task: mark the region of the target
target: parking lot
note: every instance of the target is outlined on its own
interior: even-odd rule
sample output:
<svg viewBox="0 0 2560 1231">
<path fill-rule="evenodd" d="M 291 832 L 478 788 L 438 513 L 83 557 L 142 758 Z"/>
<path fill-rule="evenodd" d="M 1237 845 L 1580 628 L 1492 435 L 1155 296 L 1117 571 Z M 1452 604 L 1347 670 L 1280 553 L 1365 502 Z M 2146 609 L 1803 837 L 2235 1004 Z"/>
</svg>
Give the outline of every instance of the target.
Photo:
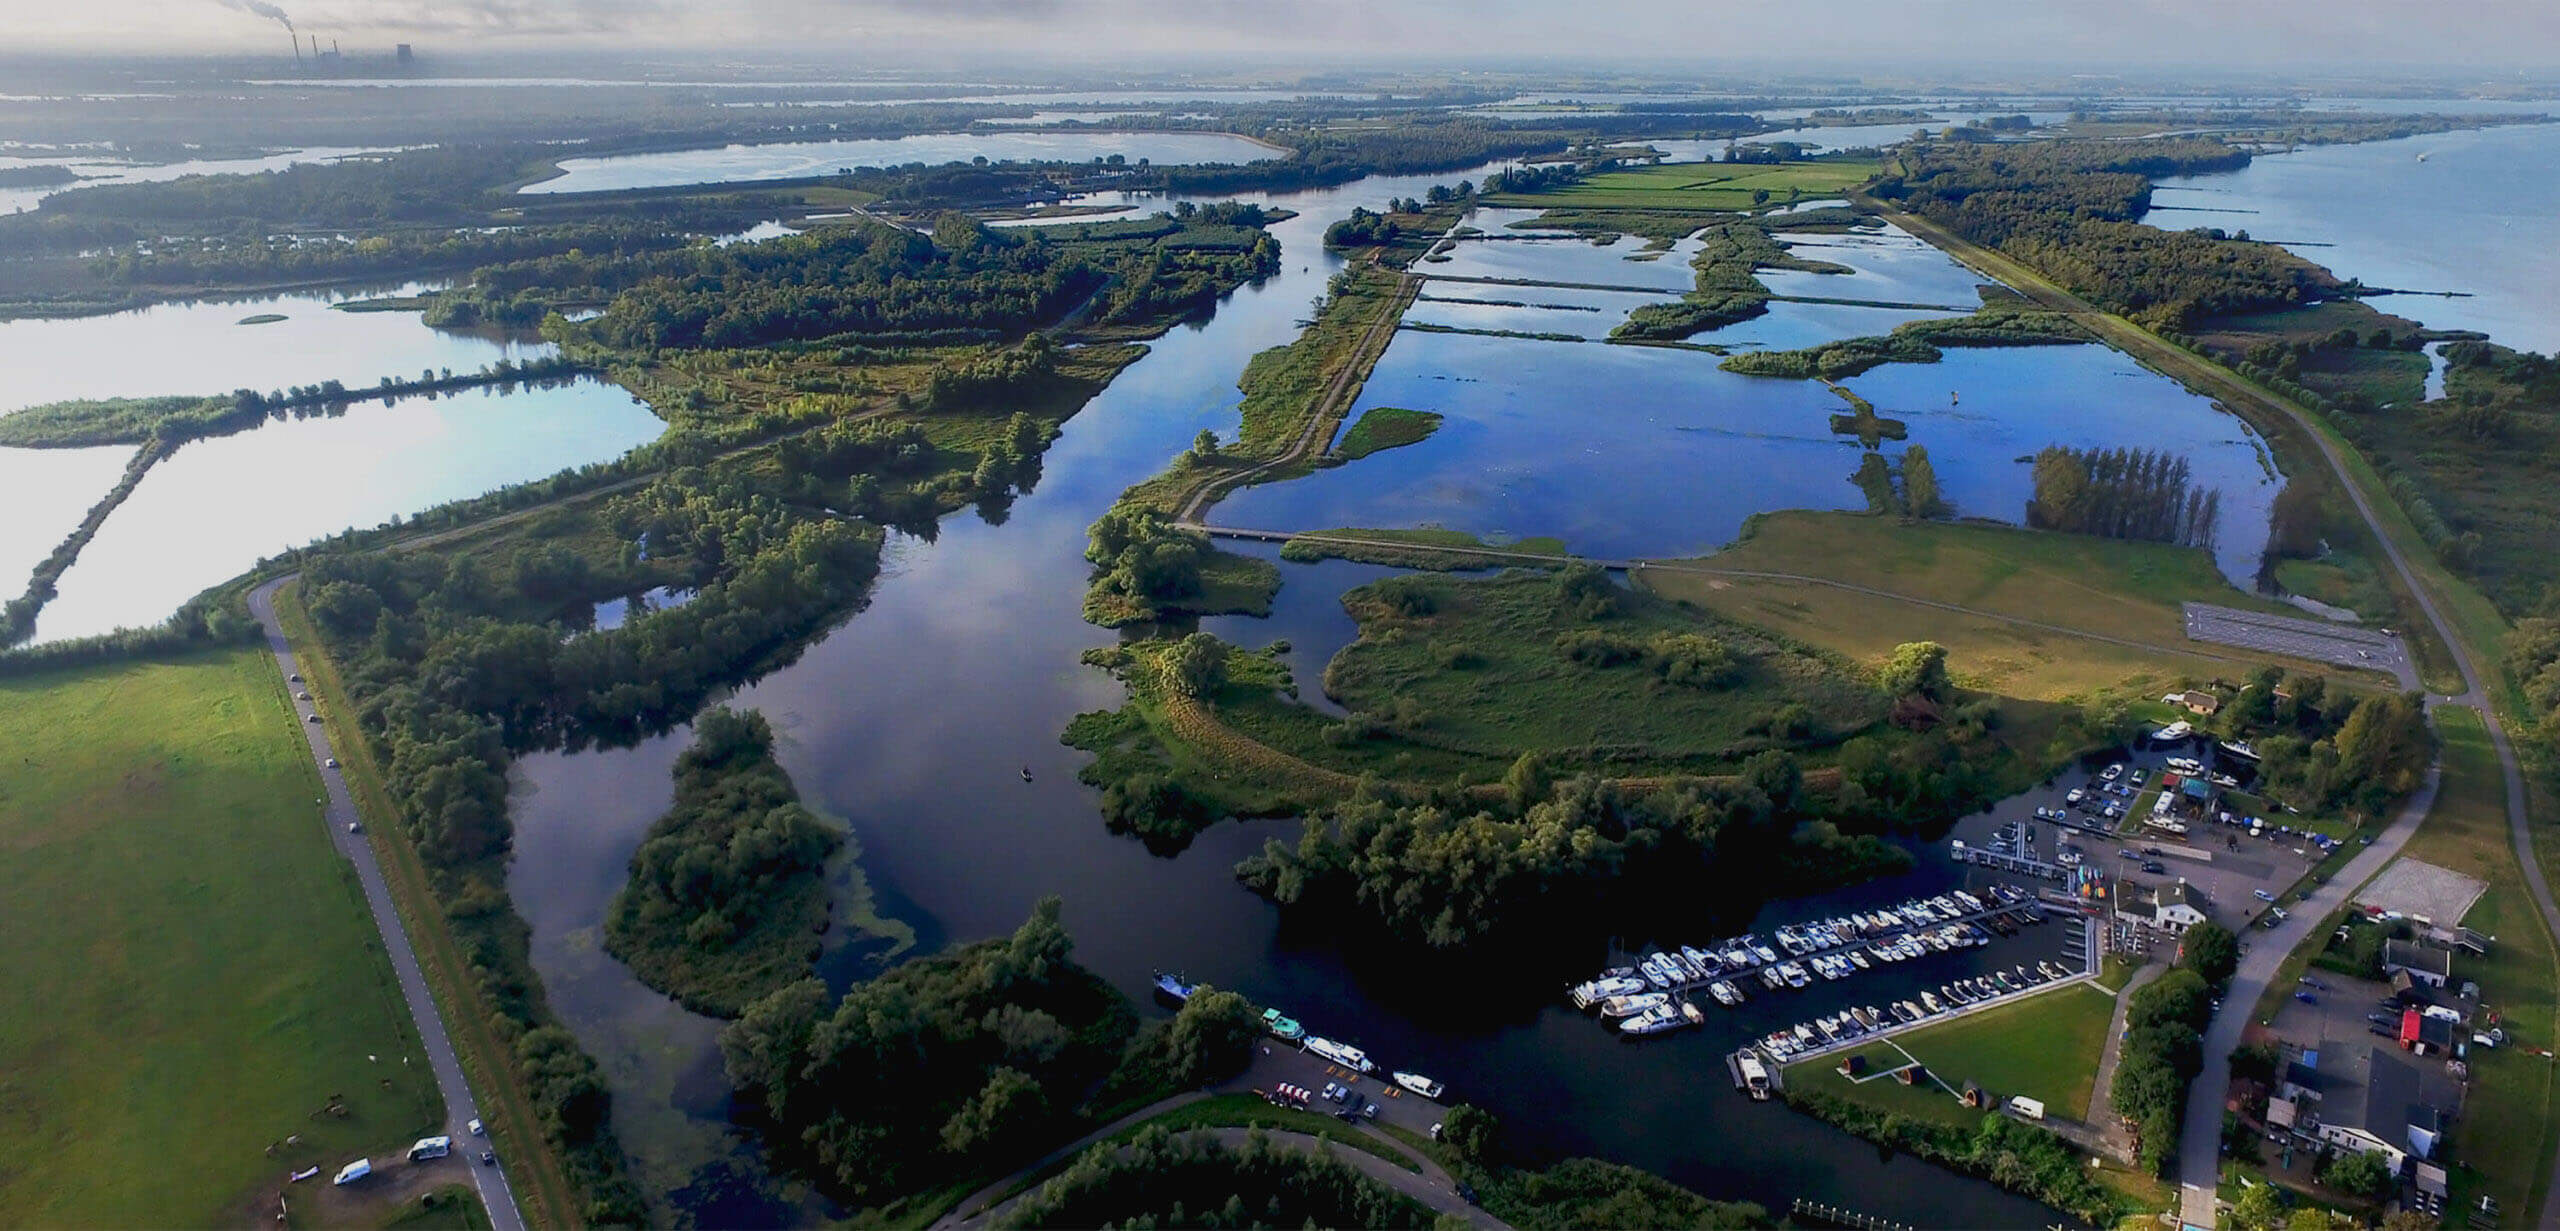
<svg viewBox="0 0 2560 1231">
<path fill-rule="evenodd" d="M 2118 877 L 2128 889 L 2142 891 L 2183 878 L 2205 898 L 2212 918 L 2236 930 L 2258 920 L 2271 904 L 2255 895 L 2260 891 L 2279 898 L 2327 853 L 2302 834 L 2282 834 L 2272 816 L 2263 836 L 2250 836 L 2245 825 L 2226 826 L 2210 820 L 2194 823 L 2185 835 L 2149 830 L 2115 832 L 2128 821 L 2108 822 L 2100 811 L 2108 801 L 2130 809 L 2146 788 L 2156 787 L 2170 757 L 2195 757 L 2217 770 L 2247 775 L 2252 769 L 2243 761 L 2216 753 L 2205 739 L 2166 744 L 2150 743 L 2067 769 L 2048 785 L 2011 798 L 1958 823 L 1951 837 L 1989 849 L 2005 825 L 2019 824 L 2024 856 L 2066 864 L 2075 857 L 2089 867 Z M 2104 778 L 2104 769 L 2112 762 L 2126 767 L 2113 782 Z M 2068 802 L 2074 789 L 2083 792 L 2081 807 Z M 2144 774 L 2138 787 L 2130 779 L 2135 768 Z M 2050 819 L 2057 810 L 2066 818 L 2061 823 Z"/>
<path fill-rule="evenodd" d="M 2324 1040 L 2354 1046 L 2366 1043 L 2396 1047 L 2397 1011 L 2383 1009 L 2380 1003 L 2391 995 L 2388 984 L 2352 978 L 2321 970 L 2310 970 L 2304 976 L 2313 982 L 2296 984 L 2268 1026 L 2286 1041 L 2308 1048 L 2318 1048 Z M 2375 1014 L 2390 1017 L 2390 1025 L 2371 1020 Z M 2299 999 L 2307 994 L 2313 1002 Z"/>
<path fill-rule="evenodd" d="M 2193 640 L 2277 654 L 2355 669 L 2383 672 L 2394 677 L 2404 689 L 2417 689 L 2420 682 L 2399 639 L 2381 631 L 2313 619 L 2285 617 L 2193 602 L 2183 604 L 2186 633 Z"/>
</svg>

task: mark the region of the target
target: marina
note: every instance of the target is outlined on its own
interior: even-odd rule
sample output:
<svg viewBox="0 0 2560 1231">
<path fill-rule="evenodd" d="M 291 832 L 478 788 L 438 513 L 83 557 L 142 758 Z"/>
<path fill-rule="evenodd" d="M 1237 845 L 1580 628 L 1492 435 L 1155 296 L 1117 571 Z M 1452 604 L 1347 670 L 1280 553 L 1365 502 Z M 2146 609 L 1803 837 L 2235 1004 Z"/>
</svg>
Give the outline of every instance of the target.
<svg viewBox="0 0 2560 1231">
<path fill-rule="evenodd" d="M 1738 1008 L 1754 994 L 1797 990 L 1928 955 L 1980 947 L 2046 920 L 2045 906 L 2015 886 L 1994 883 L 1980 895 L 1960 889 L 1883 908 L 1855 911 L 1809 923 L 1778 926 L 1767 939 L 1748 933 L 1705 946 L 1659 950 L 1569 989 L 1568 998 L 1578 1009 L 1593 1010 L 1629 1038 L 1664 1033 L 1705 1022 L 1694 996 L 1702 994 L 1727 1008 Z M 1859 1038 L 1895 1021 L 1890 1011 L 1850 1010 L 1834 1016 L 1841 1020 L 1815 1037 L 1831 1040 L 1842 1024 L 1856 1029 Z M 2023 965 L 2018 976 L 1995 972 L 1992 995 L 2017 990 L 1998 981 L 2029 976 Z M 2039 984 L 2055 977 L 2038 971 L 2029 981 Z"/>
</svg>

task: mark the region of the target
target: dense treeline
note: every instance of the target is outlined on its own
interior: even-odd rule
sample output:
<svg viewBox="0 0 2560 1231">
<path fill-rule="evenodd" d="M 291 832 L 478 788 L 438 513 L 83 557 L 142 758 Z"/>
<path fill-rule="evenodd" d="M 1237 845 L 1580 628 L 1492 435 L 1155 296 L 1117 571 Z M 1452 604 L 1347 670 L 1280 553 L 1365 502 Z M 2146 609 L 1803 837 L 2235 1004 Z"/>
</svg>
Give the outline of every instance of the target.
<svg viewBox="0 0 2560 1231">
<path fill-rule="evenodd" d="M 2200 1072 L 2203 1060 L 2202 1035 L 2212 1015 L 2212 992 L 2204 978 L 2193 969 L 2179 968 L 2130 994 L 2124 1036 L 2111 1089 L 2112 1109 L 2133 1127 L 2139 1139 L 2138 1155 L 2143 1168 L 2158 1174 L 2175 1161 L 2188 1088 Z"/>
<path fill-rule="evenodd" d="M 1179 528 L 1153 507 L 1122 503 L 1109 510 L 1090 527 L 1086 558 L 1095 568 L 1085 603 L 1086 618 L 1111 627 L 1161 616 L 1202 595 L 1204 568 L 1213 550 L 1205 534 Z"/>
<path fill-rule="evenodd" d="M 1484 1209 L 1519 1231 L 1581 1231 L 1586 1228 L 1655 1229 L 1659 1231 L 1734 1231 L 1776 1225 L 1758 1205 L 1714 1201 L 1644 1170 L 1595 1159 L 1569 1159 L 1541 1170 L 1505 1168 L 1485 1173 L 1476 1183 Z"/>
<path fill-rule="evenodd" d="M 601 221 L 586 223 L 447 230 L 391 230 L 369 235 L 274 235 L 166 237 L 97 256 L 87 263 L 92 274 L 116 284 L 184 286 L 230 283 L 292 283 L 385 277 L 577 254 L 589 259 L 678 247 L 695 242 L 694 230 L 655 221 Z"/>
<path fill-rule="evenodd" d="M 965 335 L 975 341 L 1015 333 L 1055 320 L 1101 285 L 1108 275 L 1094 265 L 1036 237 L 1015 238 L 962 222 L 964 227 L 937 226 L 934 238 L 870 222 L 754 244 L 656 254 L 640 261 L 650 275 L 616 297 L 603 316 L 577 327 L 582 335 L 615 349 L 642 350 L 664 347 L 730 347 L 844 335 Z"/>
<path fill-rule="evenodd" d="M 1579 135 L 1546 128 L 1520 128 L 1465 116 L 1411 115 L 1392 126 L 1275 131 L 1270 137 L 1290 143 L 1297 157 L 1241 164 L 1154 167 L 1155 185 L 1170 193 L 1193 194 L 1320 187 L 1352 182 L 1369 175 L 1414 175 L 1463 169 L 1502 159 L 1563 151 Z"/>
<path fill-rule="evenodd" d="M 1897 327 L 1888 335 L 1840 339 L 1794 350 L 1742 352 L 1721 361 L 1722 369 L 1749 375 L 1839 380 L 1887 363 L 1935 363 L 1943 360 L 1943 347 L 1991 347 L 2081 343 L 2089 340 L 2087 333 L 2059 313 L 1987 307 L 1969 316 L 1910 322 Z"/>
<path fill-rule="evenodd" d="M 2034 493 L 2026 510 L 2030 526 L 2103 537 L 2211 547 L 2218 524 L 2219 492 L 2193 486 L 2188 459 L 2158 450 L 2088 449 L 2050 446 L 2038 452 L 2033 468 Z"/>
<path fill-rule="evenodd" d="M 255 428 L 271 420 L 341 413 L 356 401 L 444 392 L 476 386 L 562 381 L 586 370 L 573 360 L 557 355 L 520 362 L 503 358 L 474 372 L 426 371 L 416 378 L 384 376 L 374 385 L 350 387 L 335 379 L 263 393 L 245 388 L 223 397 L 161 397 L 63 401 L 0 415 L 0 445 L 39 448 L 132 444 L 175 445 L 196 439 L 226 435 Z"/>
<path fill-rule="evenodd" d="M 2231 738 L 2253 741 L 2260 755 L 2260 792 L 2278 801 L 2317 815 L 2346 811 L 2371 818 L 2416 787 L 2436 754 L 2436 742 L 2420 699 L 2414 695 L 2357 695 L 2331 692 L 2320 675 L 2288 675 L 2272 666 L 2255 672 L 2212 720 L 2215 729 Z"/>
<path fill-rule="evenodd" d="M 2531 761 L 2547 779 L 2560 773 L 2560 618 L 2534 617 L 2519 621 L 2506 650 L 2506 668 L 2522 691 L 2534 718 L 2533 733 L 2540 745 Z"/>
<path fill-rule="evenodd" d="M 2113 1226 L 2127 1211 L 2123 1198 L 2093 1179 L 2081 1154 L 2054 1132 L 1999 1114 L 1985 1114 L 1977 1127 L 1967 1130 L 1874 1109 L 1821 1091 L 1790 1086 L 1782 1094 L 1790 1105 L 1877 1143 L 1979 1177 L 2063 1210 L 2093 1225 Z"/>
<path fill-rule="evenodd" d="M 1277 1145 L 1257 1129 L 1240 1148 L 1231 1149 L 1210 1138 L 1173 1133 L 1159 1127 L 1144 1130 L 1126 1144 L 1098 1144 L 1022 1200 L 1000 1223 L 1013 1228 L 1081 1227 L 1234 1229 L 1315 1227 L 1426 1228 L 1434 1225 L 1433 1213 L 1327 1153 Z"/>
<path fill-rule="evenodd" d="M 1400 806 L 1365 796 L 1309 821 L 1294 846 L 1274 839 L 1236 869 L 1244 884 L 1288 907 L 1362 920 L 1399 942 L 1442 952 L 1565 929 L 1581 934 L 1625 921 L 1624 898 L 1642 896 L 1641 887 L 1679 882 L 1696 894 L 1702 882 L 1727 886 L 1736 902 L 1778 892 L 1807 891 L 1909 866 L 1908 855 L 1871 837 L 1845 835 L 1803 788 L 1802 773 L 1787 754 L 1768 752 L 1733 779 L 1698 779 L 1637 799 L 1596 778 L 1569 778 L 1544 795 L 1510 807 L 1434 800 Z"/>
<path fill-rule="evenodd" d="M 1990 145 L 1955 143 L 1907 147 L 1898 164 L 1870 190 L 1955 231 L 1973 242 L 2005 251 L 2067 286 L 2149 326 L 2178 328 L 2199 317 L 2294 305 L 2337 292 L 2341 285 L 2320 268 L 2279 248 L 2205 230 L 2167 231 L 2139 223 L 2149 206 L 2152 177 L 2237 169 L 2249 162 L 2248 152 L 2210 140 L 2188 138 L 2115 142 L 2055 141 Z"/>
<path fill-rule="evenodd" d="M 1136 1029 L 1135 1015 L 1119 993 L 1074 961 L 1055 898 L 1044 900 L 1016 933 L 902 965 L 833 999 L 816 979 L 791 984 L 753 1003 L 720 1037 L 730 1079 L 779 1127 L 784 1141 L 837 1190 L 860 1204 L 875 1205 L 1030 1157 L 1053 1142 L 1087 1091 L 1111 1072 Z"/>
<path fill-rule="evenodd" d="M 746 1004 L 810 974 L 831 909 L 823 871 L 843 836 L 805 807 L 774 755 L 773 731 L 762 714 L 714 707 L 695 718 L 692 743 L 674 763 L 674 805 L 649 831 L 631 859 L 629 880 L 613 900 L 604 925 L 607 949 L 647 984 L 699 1012 L 734 1018 Z"/>
</svg>

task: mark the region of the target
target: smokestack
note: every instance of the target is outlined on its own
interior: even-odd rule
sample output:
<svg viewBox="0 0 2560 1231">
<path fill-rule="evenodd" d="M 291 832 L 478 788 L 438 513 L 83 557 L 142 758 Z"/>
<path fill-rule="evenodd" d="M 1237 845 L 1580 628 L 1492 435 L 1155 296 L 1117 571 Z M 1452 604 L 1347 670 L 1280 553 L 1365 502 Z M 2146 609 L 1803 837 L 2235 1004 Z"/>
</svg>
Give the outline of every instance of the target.
<svg viewBox="0 0 2560 1231">
<path fill-rule="evenodd" d="M 330 55 L 334 58 L 340 55 L 338 41 L 333 38 Z"/>
<path fill-rule="evenodd" d="M 292 34 L 289 30 L 289 38 L 291 38 L 296 56 L 297 68 L 302 68 L 305 62 L 299 36 Z"/>
</svg>

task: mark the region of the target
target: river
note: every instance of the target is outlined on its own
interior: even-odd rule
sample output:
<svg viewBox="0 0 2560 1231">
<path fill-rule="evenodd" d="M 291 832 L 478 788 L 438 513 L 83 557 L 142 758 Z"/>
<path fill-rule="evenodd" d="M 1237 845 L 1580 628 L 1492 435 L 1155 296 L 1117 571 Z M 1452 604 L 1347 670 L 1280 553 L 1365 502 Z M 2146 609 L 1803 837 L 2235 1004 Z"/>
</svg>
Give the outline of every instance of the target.
<svg viewBox="0 0 2560 1231">
<path fill-rule="evenodd" d="M 1253 352 L 1290 341 L 1337 262 L 1320 251 L 1323 226 L 1349 211 L 1488 169 L 1271 197 L 1300 215 L 1279 225 L 1284 272 L 1230 297 L 1208 321 L 1169 334 L 1071 421 L 1045 458 L 1043 477 L 998 526 L 961 513 L 931 541 L 896 538 L 869 606 L 782 668 L 727 699 L 766 712 L 781 733 L 781 758 L 810 804 L 851 821 L 889 910 L 917 926 L 923 949 L 1010 931 L 1042 894 L 1063 893 L 1079 958 L 1135 997 L 1158 967 L 1236 988 L 1390 1060 L 1439 1075 L 1462 1097 L 1500 1112 L 1523 1144 L 1544 1154 L 1591 1153 L 1649 1167 L 1711 1194 L 1785 1204 L 1805 1195 L 1929 1225 L 2046 1226 L 2051 1210 L 1930 1166 L 1893 1158 L 1813 1120 L 1734 1097 L 1717 1056 L 1748 1033 L 1832 1007 L 1818 998 L 1755 1008 L 1657 1046 L 1626 1046 L 1553 1000 L 1544 986 L 1447 988 L 1420 971 L 1364 962 L 1320 929 L 1291 921 L 1233 882 L 1231 865 L 1292 822 L 1224 823 L 1176 858 L 1104 832 L 1093 793 L 1073 779 L 1085 756 L 1057 743 L 1070 716 L 1121 702 L 1120 686 L 1076 659 L 1115 637 L 1081 620 L 1084 529 L 1128 484 L 1149 474 L 1203 429 L 1234 432 L 1235 378 Z M 552 1003 L 601 1064 L 617 1094 L 616 1122 L 662 1217 L 687 1214 L 709 1224 L 809 1221 L 834 1213 L 804 1189 L 766 1175 L 753 1137 L 731 1124 L 711 1023 L 648 991 L 600 950 L 599 924 L 640 836 L 669 803 L 668 768 L 688 737 L 680 730 L 628 749 L 530 755 L 517 762 L 511 896 L 532 927 L 533 954 Z M 1384 569 L 1331 562 L 1288 567 L 1274 618 L 1209 620 L 1206 626 L 1248 646 L 1283 637 L 1310 692 L 1326 656 L 1352 633 L 1335 596 Z M 1889 900 L 1955 882 L 1950 866 L 1931 858 L 1917 872 L 1840 895 L 1837 902 Z M 1566 352 L 1622 349 L 1506 340 L 1502 370 L 1540 367 Z M 2062 366 L 2039 395 L 2075 405 L 2084 379 L 2129 386 L 2135 378 Z M 1773 401 L 1828 400 L 1817 384 L 1768 381 L 1760 389 Z M 2003 964 L 2040 955 L 2060 938 L 2045 928 L 2001 951 Z M 1825 481 L 1846 491 L 1850 452 L 1824 442 Z M 1942 981 L 1973 958 L 1955 956 L 1891 978 Z M 1804 918 L 1835 902 L 1795 902 L 1771 908 L 1771 919 Z M 1896 985 L 1880 974 L 1854 993 L 1863 1002 Z M 2101 351 L 2016 351 L 2027 362 Z M 1944 370 L 1913 367 L 1914 379 L 1937 385 Z M 1680 353 L 1709 372 L 1713 356 Z"/>
</svg>

